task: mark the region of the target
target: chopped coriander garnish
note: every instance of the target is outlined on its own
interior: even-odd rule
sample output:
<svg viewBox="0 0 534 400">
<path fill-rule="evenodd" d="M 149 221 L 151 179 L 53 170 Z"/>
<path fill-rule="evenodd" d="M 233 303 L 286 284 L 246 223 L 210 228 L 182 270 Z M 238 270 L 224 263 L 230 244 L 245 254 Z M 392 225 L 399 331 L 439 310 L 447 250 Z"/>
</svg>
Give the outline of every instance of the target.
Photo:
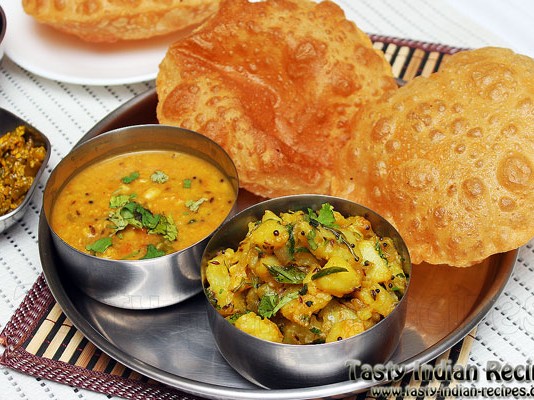
<svg viewBox="0 0 534 400">
<path fill-rule="evenodd" d="M 95 253 L 101 253 L 105 252 L 106 249 L 112 245 L 112 239 L 109 237 L 104 237 L 99 239 L 95 242 L 86 246 L 86 249 Z"/>
<path fill-rule="evenodd" d="M 167 174 L 166 174 L 162 171 L 156 170 L 151 176 L 151 181 L 155 183 L 163 183 L 167 182 L 169 178 Z"/>
<path fill-rule="evenodd" d="M 226 318 L 226 320 L 230 322 L 231 324 L 235 324 L 236 321 L 242 316 L 248 313 L 250 311 L 246 311 L 244 312 L 237 312 Z"/>
<path fill-rule="evenodd" d="M 283 295 L 280 299 L 277 293 L 265 295 L 261 297 L 259 306 L 258 307 L 258 314 L 265 318 L 270 318 L 276 314 L 283 306 L 298 297 L 298 292 L 294 292 Z"/>
<path fill-rule="evenodd" d="M 322 333 L 321 330 L 316 327 L 313 327 L 309 329 L 311 332 L 317 335 L 320 335 Z"/>
<path fill-rule="evenodd" d="M 311 221 L 315 221 L 326 227 L 336 227 L 334 214 L 333 211 L 333 206 L 328 203 L 323 203 L 318 213 L 317 213 L 311 209 L 308 209 L 308 216 Z"/>
<path fill-rule="evenodd" d="M 157 249 L 154 245 L 150 244 L 147 247 L 147 251 L 145 255 L 140 259 L 148 259 L 160 257 L 165 255 L 166 254 L 165 251 Z"/>
<path fill-rule="evenodd" d="M 187 208 L 193 212 L 197 212 L 201 204 L 209 200 L 206 198 L 200 198 L 200 199 L 196 201 L 190 200 L 186 201 L 185 205 L 186 205 Z"/>
<path fill-rule="evenodd" d="M 294 259 L 295 249 L 295 239 L 293 230 L 294 226 L 294 224 L 288 224 L 287 226 L 287 230 L 289 234 L 289 237 L 286 246 L 288 248 L 288 252 L 292 260 Z"/>
<path fill-rule="evenodd" d="M 191 189 L 191 183 L 192 183 L 191 179 L 184 179 L 183 182 L 183 188 L 189 189 L 190 187 Z"/>
<path fill-rule="evenodd" d="M 129 174 L 129 175 L 122 178 L 121 179 L 122 182 L 126 184 L 130 184 L 140 176 L 139 172 L 135 171 Z"/>
<path fill-rule="evenodd" d="M 310 248 L 312 250 L 317 250 L 318 246 L 319 245 L 315 242 L 316 232 L 316 231 L 312 229 L 306 235 L 307 240 Z"/>
<path fill-rule="evenodd" d="M 110 208 L 118 208 L 122 207 L 135 198 L 137 196 L 134 194 L 130 195 L 122 195 L 112 196 L 110 199 Z"/>
<path fill-rule="evenodd" d="M 284 283 L 297 284 L 302 283 L 306 275 L 306 273 L 293 266 L 285 267 L 274 265 L 268 265 L 264 264 L 267 268 L 269 272 L 277 282 Z"/>
<path fill-rule="evenodd" d="M 132 196 L 119 195 L 113 197 L 110 201 L 110 206 L 115 209 L 111 211 L 107 219 L 114 224 L 114 231 L 116 232 L 124 229 L 129 225 L 139 228 L 146 228 L 149 234 L 158 234 L 162 235 L 167 239 L 172 241 L 177 239 L 178 230 L 171 216 L 166 216 L 162 214 L 153 214 L 147 209 L 138 203 L 132 200 Z"/>
</svg>

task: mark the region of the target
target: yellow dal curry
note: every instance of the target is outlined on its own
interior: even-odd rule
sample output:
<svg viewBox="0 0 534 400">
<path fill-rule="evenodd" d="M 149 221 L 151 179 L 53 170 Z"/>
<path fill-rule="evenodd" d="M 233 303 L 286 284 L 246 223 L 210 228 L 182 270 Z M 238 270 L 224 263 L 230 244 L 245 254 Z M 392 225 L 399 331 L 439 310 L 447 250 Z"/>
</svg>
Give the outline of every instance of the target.
<svg viewBox="0 0 534 400">
<path fill-rule="evenodd" d="M 51 226 L 62 239 L 78 250 L 111 259 L 132 259 L 153 258 L 174 252 L 197 242 L 210 234 L 226 218 L 234 203 L 236 194 L 230 181 L 219 169 L 209 162 L 193 155 L 172 151 L 158 150 L 122 154 L 91 165 L 74 176 L 61 190 L 54 207 L 51 218 Z"/>
</svg>

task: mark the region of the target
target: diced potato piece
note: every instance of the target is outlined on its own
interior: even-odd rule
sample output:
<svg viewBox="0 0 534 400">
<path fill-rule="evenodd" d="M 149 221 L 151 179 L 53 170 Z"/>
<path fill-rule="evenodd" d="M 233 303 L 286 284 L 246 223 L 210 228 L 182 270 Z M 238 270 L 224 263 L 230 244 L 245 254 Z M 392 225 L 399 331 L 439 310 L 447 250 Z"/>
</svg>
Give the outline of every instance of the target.
<svg viewBox="0 0 534 400">
<path fill-rule="evenodd" d="M 395 297 L 389 292 L 385 290 L 381 290 L 380 292 L 376 294 L 376 299 L 373 305 L 374 310 L 383 316 L 389 315 L 393 310 L 398 302 L 396 297 Z"/>
<path fill-rule="evenodd" d="M 317 321 L 312 321 L 309 327 L 305 327 L 290 321 L 285 320 L 283 324 L 283 335 L 284 337 L 283 342 L 289 344 L 309 344 L 322 339 L 322 333 L 320 325 Z"/>
<path fill-rule="evenodd" d="M 264 340 L 281 343 L 283 339 L 283 336 L 276 324 L 268 319 L 263 319 L 252 311 L 243 315 L 236 320 L 235 325 L 237 328 L 249 334 Z"/>
<path fill-rule="evenodd" d="M 337 272 L 323 276 L 315 280 L 315 285 L 322 291 L 337 297 L 341 297 L 353 291 L 360 286 L 362 276 L 360 270 L 355 270 L 347 260 L 338 256 L 332 256 L 324 266 L 323 269 L 339 267 L 347 269 L 345 271 Z"/>
<path fill-rule="evenodd" d="M 266 210 L 262 218 L 262 223 L 269 220 L 273 220 L 275 221 L 282 222 L 282 218 L 280 217 L 270 210 Z"/>
<path fill-rule="evenodd" d="M 264 250 L 271 250 L 285 246 L 289 238 L 289 233 L 286 227 L 282 225 L 279 221 L 272 219 L 268 219 L 260 224 L 250 235 L 250 239 L 253 244 Z"/>
<path fill-rule="evenodd" d="M 269 271 L 267 267 L 269 265 L 279 265 L 280 262 L 275 255 L 267 255 L 260 258 L 258 258 L 256 263 L 250 266 L 254 273 L 261 281 L 268 282 L 275 282 L 274 278 Z"/>
<path fill-rule="evenodd" d="M 241 261 L 235 263 L 229 267 L 230 281 L 229 289 L 233 292 L 237 292 L 242 291 L 250 287 L 250 283 L 247 274 L 247 267 L 246 263 Z"/>
<path fill-rule="evenodd" d="M 333 325 L 332 329 L 328 333 L 326 337 L 326 342 L 332 342 L 337 341 L 351 337 L 364 331 L 365 330 L 363 322 L 357 319 L 348 319 L 340 321 Z"/>
<path fill-rule="evenodd" d="M 323 328 L 325 332 L 330 331 L 335 324 L 343 320 L 348 319 L 357 319 L 357 313 L 350 308 L 342 304 L 335 300 L 331 300 L 327 306 L 320 311 L 319 315 L 323 322 Z"/>
<path fill-rule="evenodd" d="M 357 297 L 365 303 L 369 305 L 372 309 L 377 312 L 383 316 L 388 316 L 395 307 L 398 302 L 396 296 L 378 285 L 374 285 L 358 292 Z"/>
<path fill-rule="evenodd" d="M 209 261 L 206 271 L 206 278 L 209 284 L 209 287 L 213 295 L 217 302 L 218 307 L 222 308 L 231 303 L 233 297 L 230 288 L 231 279 L 224 255 L 219 255 Z"/>
<path fill-rule="evenodd" d="M 145 200 L 151 200 L 156 198 L 160 196 L 161 192 L 161 189 L 159 188 L 150 188 L 144 192 L 142 196 Z"/>
<path fill-rule="evenodd" d="M 312 314 L 317 312 L 326 306 L 332 298 L 332 296 L 326 293 L 318 292 L 315 294 L 308 293 L 289 302 L 282 307 L 280 311 L 284 317 L 298 324 L 309 327 Z"/>
<path fill-rule="evenodd" d="M 298 252 L 294 254 L 294 260 L 295 264 L 301 266 L 305 267 L 309 270 L 312 270 L 321 268 L 321 266 L 318 261 L 311 253 L 307 252 Z"/>
<path fill-rule="evenodd" d="M 359 242 L 359 246 L 362 256 L 362 258 L 370 263 L 369 267 L 366 271 L 366 275 L 369 280 L 377 282 L 385 282 L 391 278 L 391 272 L 388 267 L 386 260 L 383 259 L 375 248 L 375 242 L 366 240 Z"/>
</svg>

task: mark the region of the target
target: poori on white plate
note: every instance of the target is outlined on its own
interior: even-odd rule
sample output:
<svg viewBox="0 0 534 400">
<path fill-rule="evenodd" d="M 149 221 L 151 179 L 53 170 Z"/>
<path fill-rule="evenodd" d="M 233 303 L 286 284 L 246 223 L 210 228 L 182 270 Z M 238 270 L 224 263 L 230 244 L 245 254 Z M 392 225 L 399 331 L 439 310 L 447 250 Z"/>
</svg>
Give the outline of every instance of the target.
<svg viewBox="0 0 534 400">
<path fill-rule="evenodd" d="M 22 0 L 24 11 L 38 21 L 62 32 L 74 35 L 88 42 L 114 42 L 122 40 L 129 40 L 146 39 L 196 27 L 213 14 L 217 9 L 219 0 L 166 0 L 162 1 L 154 0 Z"/>
</svg>

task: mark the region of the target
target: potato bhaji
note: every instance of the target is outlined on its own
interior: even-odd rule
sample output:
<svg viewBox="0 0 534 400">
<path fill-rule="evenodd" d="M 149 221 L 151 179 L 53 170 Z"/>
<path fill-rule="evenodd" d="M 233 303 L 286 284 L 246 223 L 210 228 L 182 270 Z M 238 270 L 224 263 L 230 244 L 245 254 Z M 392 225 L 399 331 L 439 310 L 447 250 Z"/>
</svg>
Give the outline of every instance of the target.
<svg viewBox="0 0 534 400">
<path fill-rule="evenodd" d="M 377 236 L 368 220 L 362 216 L 343 216 L 328 203 L 324 203 L 319 211 L 314 210 L 287 212 L 279 215 L 267 210 L 260 221 L 249 223 L 247 234 L 236 249 L 229 248 L 221 251 L 208 261 L 205 272 L 206 294 L 217 311 L 238 328 L 254 336 L 270 341 L 291 344 L 309 344 L 338 341 L 360 333 L 376 324 L 393 311 L 407 288 L 409 277 L 402 267 L 403 261 L 391 238 Z"/>
</svg>

